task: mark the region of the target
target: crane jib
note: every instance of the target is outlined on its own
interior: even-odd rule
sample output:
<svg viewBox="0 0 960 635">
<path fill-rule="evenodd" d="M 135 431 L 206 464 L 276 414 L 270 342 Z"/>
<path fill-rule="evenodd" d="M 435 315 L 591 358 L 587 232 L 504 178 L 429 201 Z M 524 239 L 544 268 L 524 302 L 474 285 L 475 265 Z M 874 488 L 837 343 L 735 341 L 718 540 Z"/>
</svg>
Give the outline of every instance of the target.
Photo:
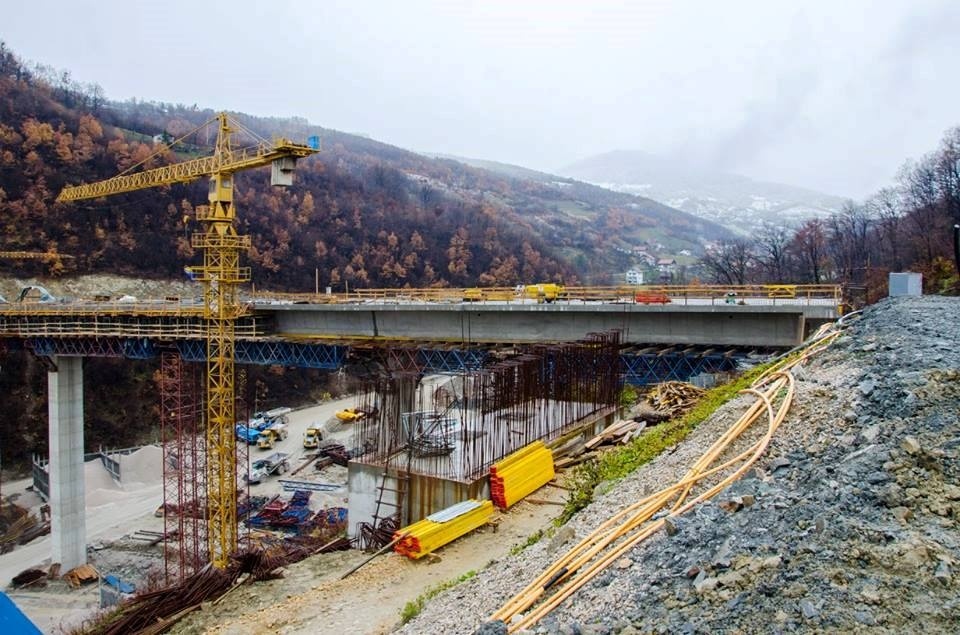
<svg viewBox="0 0 960 635">
<path fill-rule="evenodd" d="M 274 171 L 287 176 L 292 169 L 292 161 L 318 152 L 307 146 L 284 141 L 269 147 L 260 147 L 254 152 L 235 152 L 227 157 L 213 156 L 200 158 L 151 169 L 132 174 L 119 176 L 95 183 L 65 187 L 56 198 L 59 203 L 100 197 L 164 185 L 187 182 L 217 173 L 230 173 L 275 164 Z M 273 182 L 278 185 L 290 185 L 289 178 L 279 182 L 275 176 Z"/>
</svg>

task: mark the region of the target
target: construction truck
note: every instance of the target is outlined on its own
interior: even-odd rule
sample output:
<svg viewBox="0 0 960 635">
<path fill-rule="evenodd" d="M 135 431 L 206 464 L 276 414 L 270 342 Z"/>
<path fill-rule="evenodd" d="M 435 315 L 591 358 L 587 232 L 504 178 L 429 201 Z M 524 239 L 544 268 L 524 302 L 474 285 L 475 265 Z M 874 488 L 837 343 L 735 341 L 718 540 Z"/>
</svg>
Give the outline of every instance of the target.
<svg viewBox="0 0 960 635">
<path fill-rule="evenodd" d="M 259 432 L 257 440 L 257 446 L 261 449 L 272 449 L 277 441 L 286 439 L 288 435 L 287 425 L 283 423 L 277 422 L 270 425 Z"/>
<path fill-rule="evenodd" d="M 255 420 L 248 423 L 242 422 L 237 423 L 235 428 L 237 439 L 249 445 L 256 444 L 258 440 L 261 429 L 257 426 Z"/>
<path fill-rule="evenodd" d="M 267 477 L 276 474 L 282 474 L 290 470 L 289 453 L 277 452 L 262 459 L 258 459 L 251 464 L 251 469 L 246 477 L 247 483 L 254 484 L 259 483 Z"/>
<path fill-rule="evenodd" d="M 292 412 L 292 408 L 288 407 L 279 407 L 266 411 L 256 412 L 254 415 L 253 420 L 259 420 L 264 422 L 264 427 L 268 426 L 274 423 L 289 423 L 287 415 Z"/>
<path fill-rule="evenodd" d="M 349 424 L 364 418 L 367 414 L 363 408 L 345 408 L 342 410 L 337 410 L 336 417 L 341 421 Z"/>
<path fill-rule="evenodd" d="M 531 285 L 519 285 L 516 290 L 519 297 L 526 299 L 535 299 L 539 303 L 545 302 L 550 303 L 565 296 L 565 288 L 562 284 L 550 283 L 539 283 Z"/>
<path fill-rule="evenodd" d="M 306 449 L 316 449 L 319 447 L 319 443 L 323 438 L 323 436 L 320 424 L 314 423 L 307 428 L 304 434 L 303 441 L 303 447 Z"/>
</svg>

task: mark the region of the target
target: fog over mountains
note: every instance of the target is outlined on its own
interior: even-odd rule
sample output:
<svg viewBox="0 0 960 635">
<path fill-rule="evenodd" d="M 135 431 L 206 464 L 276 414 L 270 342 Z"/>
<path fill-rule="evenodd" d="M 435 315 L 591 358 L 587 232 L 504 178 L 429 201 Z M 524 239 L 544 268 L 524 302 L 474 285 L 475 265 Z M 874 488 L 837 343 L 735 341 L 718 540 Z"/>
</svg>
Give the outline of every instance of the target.
<svg viewBox="0 0 960 635">
<path fill-rule="evenodd" d="M 559 174 L 598 185 L 605 188 L 646 197 L 669 206 L 721 224 L 738 233 L 748 234 L 764 223 L 793 227 L 810 218 L 826 217 L 839 210 L 844 199 L 812 190 L 783 184 L 759 181 L 743 176 L 710 169 L 688 162 L 655 156 L 641 151 L 618 150 L 587 158 L 557 170 Z"/>
</svg>

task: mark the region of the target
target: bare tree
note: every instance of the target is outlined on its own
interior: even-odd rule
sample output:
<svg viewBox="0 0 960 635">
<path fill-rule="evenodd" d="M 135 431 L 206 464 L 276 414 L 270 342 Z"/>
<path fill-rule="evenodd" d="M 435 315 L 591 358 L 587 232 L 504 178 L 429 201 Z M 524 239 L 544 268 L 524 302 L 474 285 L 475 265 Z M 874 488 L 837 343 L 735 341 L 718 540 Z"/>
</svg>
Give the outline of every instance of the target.
<svg viewBox="0 0 960 635">
<path fill-rule="evenodd" d="M 717 249 L 709 252 L 700 259 L 700 264 L 708 274 L 712 281 L 719 284 L 742 285 L 747 284 L 755 258 L 752 252 L 753 244 L 746 240 L 722 241 Z"/>
<path fill-rule="evenodd" d="M 907 216 L 912 242 L 920 249 L 922 258 L 927 262 L 933 261 L 935 239 L 934 232 L 939 215 L 939 199 L 937 187 L 936 156 L 928 155 L 916 163 L 907 163 L 902 169 L 899 177 L 910 212 Z"/>
<path fill-rule="evenodd" d="M 823 282 L 825 273 L 828 267 L 828 263 L 826 247 L 826 237 L 822 221 L 815 219 L 806 222 L 798 229 L 791 241 L 789 249 L 797 260 L 799 267 L 799 273 L 803 281 L 819 284 Z"/>
<path fill-rule="evenodd" d="M 782 227 L 770 225 L 765 225 L 759 232 L 757 244 L 758 253 L 757 260 L 763 272 L 765 280 L 769 282 L 782 282 L 788 279 L 788 265 L 789 257 L 787 248 L 790 240 L 788 230 Z"/>
<path fill-rule="evenodd" d="M 895 271 L 903 270 L 903 262 L 902 258 L 903 248 L 900 237 L 903 212 L 903 207 L 901 193 L 893 188 L 883 188 L 867 200 L 865 204 L 875 221 L 875 229 L 877 236 L 878 257 L 880 262 Z"/>
<path fill-rule="evenodd" d="M 938 193 L 941 198 L 952 223 L 960 223 L 960 127 L 955 127 L 946 133 L 937 154 L 936 165 L 936 177 Z"/>
<path fill-rule="evenodd" d="M 826 223 L 826 246 L 836 270 L 835 273 L 842 282 L 863 282 L 870 255 L 869 238 L 871 223 L 865 207 L 848 201 L 844 204 L 840 213 L 832 216 Z"/>
</svg>

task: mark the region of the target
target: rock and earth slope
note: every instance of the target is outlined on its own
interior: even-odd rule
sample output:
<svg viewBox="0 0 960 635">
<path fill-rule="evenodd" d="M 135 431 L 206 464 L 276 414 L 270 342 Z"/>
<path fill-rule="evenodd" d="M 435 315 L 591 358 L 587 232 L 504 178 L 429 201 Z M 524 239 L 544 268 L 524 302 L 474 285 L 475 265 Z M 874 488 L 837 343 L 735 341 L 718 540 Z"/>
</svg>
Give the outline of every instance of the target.
<svg viewBox="0 0 960 635">
<path fill-rule="evenodd" d="M 675 535 L 659 533 L 602 573 L 535 627 L 533 632 L 560 633 L 956 632 L 960 621 L 960 531 L 960 350 L 960 298 L 926 297 L 885 300 L 850 320 L 845 335 L 797 370 L 797 399 L 767 453 L 747 475 L 722 494 L 679 519 Z M 474 578 L 436 597 L 401 633 L 436 633 L 507 632 L 503 622 L 485 622 L 487 616 L 605 518 L 643 496 L 674 482 L 717 436 L 740 416 L 752 398 L 741 397 L 724 406 L 680 445 L 608 490 L 550 539 L 545 538 L 516 555 L 491 564 Z M 724 503 L 736 498 L 751 503 L 732 513 Z"/>
</svg>

